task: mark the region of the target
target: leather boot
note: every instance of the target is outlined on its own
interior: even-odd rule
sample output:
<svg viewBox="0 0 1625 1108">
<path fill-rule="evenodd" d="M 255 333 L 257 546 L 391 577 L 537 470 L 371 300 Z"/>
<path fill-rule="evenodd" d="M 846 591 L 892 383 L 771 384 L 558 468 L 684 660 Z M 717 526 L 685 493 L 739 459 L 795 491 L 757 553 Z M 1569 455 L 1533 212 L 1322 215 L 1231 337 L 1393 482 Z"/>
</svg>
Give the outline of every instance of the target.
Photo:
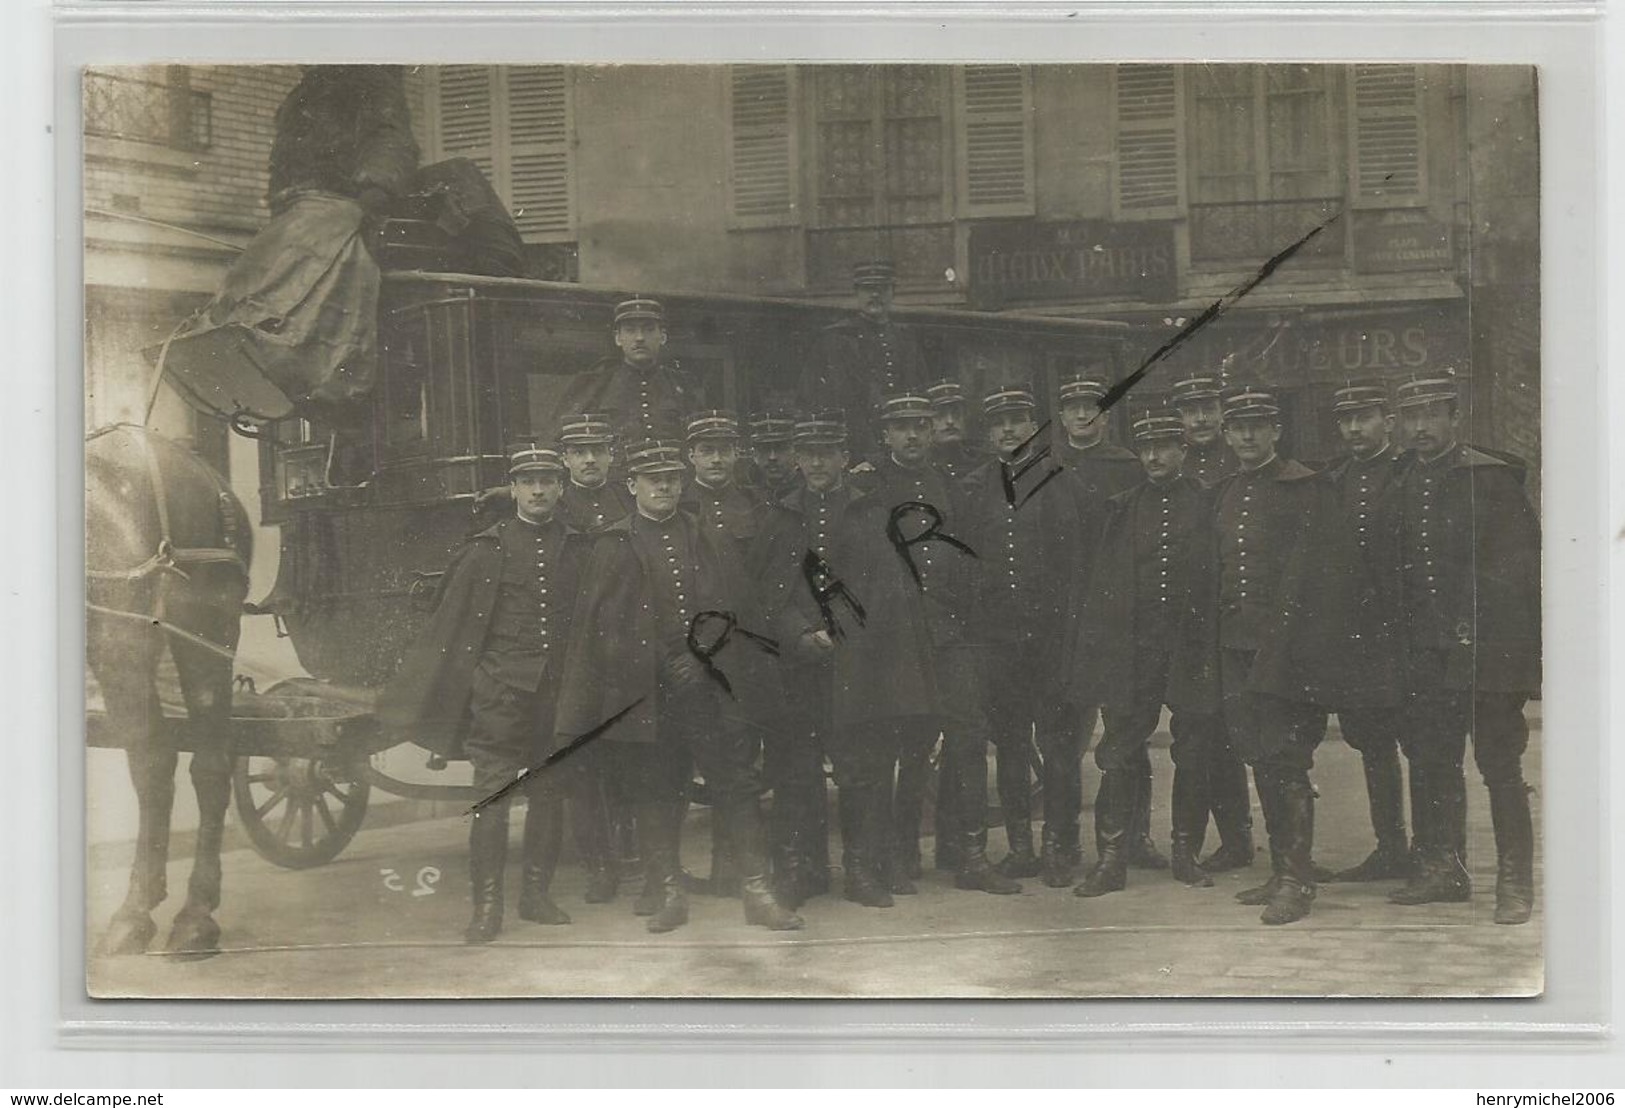
<svg viewBox="0 0 1625 1108">
<path fill-rule="evenodd" d="M 1160 853 L 1150 835 L 1150 821 L 1153 787 L 1153 776 L 1148 772 L 1134 777 L 1134 803 L 1133 822 L 1130 827 L 1126 845 L 1126 851 L 1129 864 L 1137 868 L 1159 870 L 1170 868 L 1168 859 Z"/>
<path fill-rule="evenodd" d="M 1098 860 L 1084 880 L 1074 890 L 1075 895 L 1081 897 L 1096 897 L 1125 888 L 1128 862 L 1127 852 L 1130 830 L 1134 824 L 1138 798 L 1137 782 L 1121 773 L 1108 771 L 1102 775 L 1095 803 L 1095 829 Z"/>
<path fill-rule="evenodd" d="M 643 887 L 634 903 L 633 912 L 636 916 L 651 917 L 660 911 L 665 899 L 666 873 L 656 845 L 661 837 L 661 828 L 670 821 L 671 811 L 669 804 L 657 802 L 638 805 L 636 811 L 636 820 L 638 831 L 639 853 L 644 873 Z"/>
<path fill-rule="evenodd" d="M 1172 819 L 1171 866 L 1174 878 L 1184 884 L 1200 887 L 1212 887 L 1212 879 L 1201 867 L 1198 861 L 1208 819 L 1208 806 L 1201 780 L 1190 768 L 1175 766 L 1171 796 Z"/>
<path fill-rule="evenodd" d="M 500 932 L 503 918 L 503 881 L 509 834 L 508 809 L 504 806 L 492 806 L 476 812 L 472 818 L 469 841 L 471 890 L 473 910 L 471 919 L 464 933 L 465 942 L 472 944 L 490 943 Z"/>
<path fill-rule="evenodd" d="M 689 906 L 682 882 L 676 875 L 665 879 L 661 888 L 661 899 L 659 907 L 649 918 L 646 925 L 648 931 L 652 933 L 664 933 L 669 932 L 687 924 L 689 920 Z"/>
<path fill-rule="evenodd" d="M 1251 809 L 1251 798 L 1245 765 L 1226 751 L 1209 751 L 1207 790 L 1210 807 L 1221 841 L 1221 846 L 1199 864 L 1210 874 L 1251 866 L 1255 855 Z"/>
<path fill-rule="evenodd" d="M 777 931 L 801 930 L 805 925 L 801 917 L 781 904 L 770 889 L 764 875 L 756 874 L 743 879 L 741 892 L 745 920 L 747 924 L 765 927 Z"/>
<path fill-rule="evenodd" d="M 1181 883 L 1196 887 L 1212 887 L 1214 881 L 1200 866 L 1197 860 L 1197 852 L 1193 838 L 1186 832 L 1174 832 L 1172 837 L 1170 862 L 1173 877 Z"/>
<path fill-rule="evenodd" d="M 521 919 L 544 925 L 566 925 L 571 923 L 571 917 L 549 898 L 549 891 L 562 848 L 563 826 L 563 808 L 557 800 L 534 794 L 528 801 L 523 834 L 522 883 L 517 913 Z"/>
<path fill-rule="evenodd" d="M 961 849 L 961 865 L 955 877 L 955 888 L 970 891 L 979 891 L 999 895 L 1019 894 L 1023 889 L 1019 882 L 1003 875 L 989 861 L 986 855 L 985 841 L 973 842 Z"/>
<path fill-rule="evenodd" d="M 1029 773 L 1030 759 L 1026 744 L 1011 744 L 996 749 L 996 781 L 1007 837 L 1008 853 L 995 865 L 1001 875 L 1013 879 L 1038 877 L 1041 865 L 1033 847 L 1031 782 Z"/>
<path fill-rule="evenodd" d="M 959 793 L 958 776 L 945 743 L 943 759 L 938 772 L 935 810 L 934 869 L 957 873 L 961 867 L 962 860 L 961 845 L 954 829 L 959 809 Z"/>
<path fill-rule="evenodd" d="M 1340 882 L 1365 882 L 1408 878 L 1411 871 L 1410 850 L 1403 813 L 1404 780 L 1397 752 L 1390 747 L 1362 757 L 1371 821 L 1377 840 L 1376 849 L 1361 863 L 1334 873 L 1332 880 Z"/>
<path fill-rule="evenodd" d="M 1491 815 L 1498 857 L 1494 921 L 1499 924 L 1524 924 L 1532 915 L 1534 901 L 1533 860 L 1534 850 L 1534 834 L 1527 786 L 1520 780 L 1492 788 L 1489 793 Z"/>
<path fill-rule="evenodd" d="M 1046 822 L 1042 834 L 1042 844 L 1040 856 L 1040 876 L 1046 887 L 1061 888 L 1070 886 L 1074 880 L 1075 864 L 1071 853 L 1061 841 L 1059 833 Z"/>
<path fill-rule="evenodd" d="M 645 927 L 652 933 L 666 933 L 684 925 L 689 921 L 689 907 L 680 864 L 680 833 L 682 818 L 676 806 L 669 803 L 659 806 L 658 814 L 651 813 L 653 826 L 646 827 L 644 819 L 639 820 L 643 853 L 653 859 L 653 869 L 660 877 L 660 902 L 655 912 L 649 918 Z"/>
<path fill-rule="evenodd" d="M 601 786 L 595 778 L 583 783 L 570 798 L 569 805 L 575 841 L 588 879 L 584 898 L 587 903 L 607 903 L 614 900 L 618 892 L 619 876 L 618 860 L 612 847 L 612 834 L 607 806 Z"/>
<path fill-rule="evenodd" d="M 904 739 L 905 748 L 900 753 L 892 811 L 892 832 L 887 863 L 887 871 L 893 893 L 911 895 L 917 892 L 912 882 L 922 876 L 920 846 L 925 798 L 930 782 L 929 744 L 919 744 L 915 739 Z"/>
<path fill-rule="evenodd" d="M 731 822 L 720 806 L 714 803 L 711 810 L 712 824 L 711 863 L 709 876 L 703 886 L 707 894 L 715 897 L 730 898 L 740 895 L 742 877 Z"/>
<path fill-rule="evenodd" d="M 1277 795 L 1280 831 L 1283 840 L 1281 854 L 1283 866 L 1278 887 L 1260 917 L 1262 923 L 1273 926 L 1292 923 L 1309 916 L 1315 892 L 1314 866 L 1312 860 L 1314 813 L 1314 791 L 1308 780 L 1290 780 L 1283 782 L 1276 778 L 1269 786 Z M 1272 826 L 1272 841 L 1278 832 Z"/>
<path fill-rule="evenodd" d="M 892 896 L 882 879 L 881 857 L 886 841 L 888 804 L 880 786 L 848 786 L 843 792 L 841 800 L 843 821 L 850 817 L 852 838 L 845 850 L 845 899 L 867 907 L 889 908 L 895 905 Z M 851 815 L 847 815 L 849 798 Z"/>
<path fill-rule="evenodd" d="M 1264 884 L 1243 890 L 1234 896 L 1239 903 L 1253 906 L 1268 904 L 1274 897 L 1279 889 L 1285 868 L 1281 835 L 1277 829 L 1282 817 L 1279 811 L 1279 798 L 1270 786 L 1267 774 L 1265 779 L 1257 782 L 1257 790 L 1261 811 L 1264 816 L 1271 863 L 1271 875 Z"/>
<path fill-rule="evenodd" d="M 1456 844 L 1465 837 L 1465 778 L 1460 767 L 1430 766 L 1424 772 L 1422 784 L 1425 802 L 1422 825 L 1416 829 L 1422 840 L 1422 870 L 1411 882 L 1388 895 L 1391 903 L 1411 906 L 1433 903 L 1465 902 L 1471 898 L 1471 882 Z M 1417 789 L 1417 777 L 1413 766 L 1412 789 Z"/>
</svg>

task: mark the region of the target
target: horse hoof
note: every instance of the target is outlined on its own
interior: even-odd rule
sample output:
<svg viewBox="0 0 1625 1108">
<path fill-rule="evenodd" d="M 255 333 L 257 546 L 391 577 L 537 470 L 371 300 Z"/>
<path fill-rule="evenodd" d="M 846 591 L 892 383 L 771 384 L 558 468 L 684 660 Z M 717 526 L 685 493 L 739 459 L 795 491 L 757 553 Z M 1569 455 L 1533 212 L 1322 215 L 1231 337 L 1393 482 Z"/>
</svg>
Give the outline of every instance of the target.
<svg viewBox="0 0 1625 1108">
<path fill-rule="evenodd" d="M 133 914 L 115 916 L 97 947 L 98 954 L 111 956 L 134 955 L 145 953 L 156 934 L 157 926 L 147 914 Z"/>
<path fill-rule="evenodd" d="M 188 916 L 183 915 L 176 918 L 168 938 L 167 949 L 170 954 L 195 959 L 209 957 L 219 953 L 220 927 L 210 915 Z"/>
</svg>

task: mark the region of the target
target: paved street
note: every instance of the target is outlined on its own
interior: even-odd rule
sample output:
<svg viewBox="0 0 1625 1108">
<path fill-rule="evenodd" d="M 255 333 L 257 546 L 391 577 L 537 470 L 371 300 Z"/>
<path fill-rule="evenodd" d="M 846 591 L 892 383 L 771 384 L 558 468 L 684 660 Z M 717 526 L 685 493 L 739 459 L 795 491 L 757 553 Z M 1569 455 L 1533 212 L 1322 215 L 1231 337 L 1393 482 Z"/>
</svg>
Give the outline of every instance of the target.
<svg viewBox="0 0 1625 1108">
<path fill-rule="evenodd" d="M 513 916 L 517 868 L 511 871 L 507 930 L 490 948 L 467 948 L 459 940 L 468 910 L 464 821 L 459 816 L 364 828 L 339 859 L 313 871 L 283 871 L 243 848 L 225 856 L 224 954 L 195 963 L 159 955 L 90 961 L 91 986 L 99 995 L 309 997 L 672 995 L 862 997 L 895 996 L 1526 996 L 1542 989 L 1541 912 L 1523 928 L 1492 924 L 1494 853 L 1483 787 L 1469 769 L 1471 903 L 1406 909 L 1386 902 L 1389 885 L 1324 885 L 1307 921 L 1269 929 L 1231 894 L 1268 876 L 1263 854 L 1252 869 L 1219 876 L 1213 889 L 1188 889 L 1162 873 L 1132 871 L 1128 891 L 1088 901 L 1030 880 L 1019 897 L 957 892 L 946 874 L 928 873 L 917 897 L 900 897 L 892 910 L 865 909 L 831 896 L 805 906 L 806 931 L 780 935 L 744 925 L 738 903 L 694 896 L 692 924 L 670 935 L 651 936 L 629 910 L 636 883 L 614 905 L 585 905 L 580 871 L 566 865 L 555 884 L 555 897 L 575 918 L 571 927 L 539 927 Z M 1371 845 L 1358 757 L 1334 736 L 1317 759 L 1317 860 L 1336 869 L 1360 860 Z M 126 871 L 107 854 L 93 862 L 89 892 L 91 933 L 104 926 L 123 893 Z M 1152 752 L 1157 774 L 1154 830 L 1165 847 L 1170 767 L 1164 733 Z M 708 866 L 707 815 L 696 808 L 685 835 L 685 863 L 702 875 Z M 190 859 L 175 860 L 169 888 L 184 891 Z M 1540 780 L 1538 728 L 1526 764 L 1530 780 Z M 157 914 L 163 928 L 180 903 L 174 896 Z M 991 855 L 1003 854 L 1002 833 L 995 832 Z M 518 819 L 510 865 L 517 867 Z M 1090 762 L 1085 787 L 1099 780 Z"/>
</svg>

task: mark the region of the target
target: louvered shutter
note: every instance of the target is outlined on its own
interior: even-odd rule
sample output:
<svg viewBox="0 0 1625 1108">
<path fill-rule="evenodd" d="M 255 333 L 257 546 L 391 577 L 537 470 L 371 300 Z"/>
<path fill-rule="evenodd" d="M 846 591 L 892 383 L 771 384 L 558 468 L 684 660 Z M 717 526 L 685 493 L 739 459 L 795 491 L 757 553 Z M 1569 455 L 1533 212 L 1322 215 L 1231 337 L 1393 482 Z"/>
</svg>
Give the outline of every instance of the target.
<svg viewBox="0 0 1625 1108">
<path fill-rule="evenodd" d="M 1181 214 L 1186 196 L 1182 160 L 1183 151 L 1184 89 L 1183 73 L 1178 65 L 1115 65 L 1113 103 L 1116 128 L 1116 162 L 1113 177 L 1113 208 L 1118 219 L 1165 219 Z"/>
<path fill-rule="evenodd" d="M 476 163 L 484 174 L 495 183 L 495 168 L 493 70 L 485 66 L 442 66 L 437 70 L 434 90 L 435 134 L 439 158 L 467 157 Z"/>
<path fill-rule="evenodd" d="M 730 66 L 728 89 L 729 155 L 727 188 L 729 217 L 735 227 L 763 227 L 788 225 L 797 221 L 796 156 L 791 130 L 794 79 L 790 66 Z"/>
<path fill-rule="evenodd" d="M 1356 207 L 1406 206 L 1420 202 L 1426 197 L 1424 119 L 1420 101 L 1423 87 L 1417 67 L 1406 65 L 1357 65 L 1353 67 L 1351 95 L 1353 127 L 1353 196 Z"/>
<path fill-rule="evenodd" d="M 511 66 L 500 70 L 506 94 L 508 204 L 524 240 L 534 242 L 569 241 L 574 237 L 574 219 L 570 87 L 569 76 L 565 66 Z"/>
<path fill-rule="evenodd" d="M 957 194 L 959 215 L 965 218 L 1027 216 L 1034 214 L 1031 70 L 1013 65 L 976 65 L 963 67 L 955 75 L 955 110 L 959 146 Z"/>
</svg>

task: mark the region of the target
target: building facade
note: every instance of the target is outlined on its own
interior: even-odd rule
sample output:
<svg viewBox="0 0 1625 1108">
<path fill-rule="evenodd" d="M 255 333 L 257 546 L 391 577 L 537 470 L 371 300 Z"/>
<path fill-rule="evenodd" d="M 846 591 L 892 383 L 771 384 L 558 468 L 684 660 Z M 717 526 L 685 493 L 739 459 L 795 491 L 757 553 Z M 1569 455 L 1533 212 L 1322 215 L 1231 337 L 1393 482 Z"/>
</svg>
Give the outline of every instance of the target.
<svg viewBox="0 0 1625 1108">
<path fill-rule="evenodd" d="M 1470 382 L 1470 438 L 1539 463 L 1538 153 L 1534 70 L 1523 67 L 1360 65 L 1255 65 L 415 67 L 407 80 L 424 161 L 468 156 L 483 168 L 516 217 L 533 275 L 614 290 L 712 292 L 843 301 L 852 263 L 883 255 L 898 264 L 900 304 L 1131 321 L 1168 337 L 1290 243 L 1316 231 L 1300 252 L 1144 381 L 1144 399 L 1196 368 L 1276 386 L 1287 399 L 1290 448 L 1310 460 L 1337 452 L 1325 398 L 1345 380 L 1453 368 Z M 147 375 L 139 354 L 206 298 L 235 250 L 264 220 L 265 164 L 276 105 L 298 78 L 297 67 L 194 67 L 86 75 L 88 415 L 93 423 L 140 412 Z M 1017 343 L 959 344 L 934 368 L 971 379 L 1043 380 L 1049 371 Z M 164 403 L 163 416 L 217 454 L 222 433 Z"/>
</svg>

